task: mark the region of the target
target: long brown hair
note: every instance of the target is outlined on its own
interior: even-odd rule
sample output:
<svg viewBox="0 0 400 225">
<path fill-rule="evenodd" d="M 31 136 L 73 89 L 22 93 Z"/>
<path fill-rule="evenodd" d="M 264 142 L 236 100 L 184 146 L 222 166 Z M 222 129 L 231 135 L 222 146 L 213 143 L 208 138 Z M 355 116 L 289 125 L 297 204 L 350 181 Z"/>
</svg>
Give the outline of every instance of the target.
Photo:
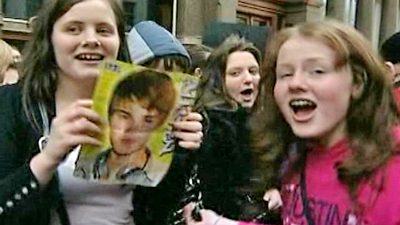
<svg viewBox="0 0 400 225">
<path fill-rule="evenodd" d="M 231 53 L 239 51 L 243 51 L 251 53 L 255 58 L 258 64 L 261 65 L 261 53 L 252 43 L 236 35 L 231 35 L 211 53 L 207 60 L 201 79 L 199 86 L 198 95 L 197 106 L 212 107 L 223 105 L 233 110 L 237 109 L 237 105 L 233 99 L 231 99 L 227 93 L 225 86 L 225 74 L 228 58 Z"/>
<path fill-rule="evenodd" d="M 21 67 L 21 72 L 23 77 L 22 82 L 23 91 L 22 92 L 22 102 L 24 111 L 28 118 L 34 125 L 34 127 L 39 128 L 38 122 L 36 121 L 33 109 L 37 102 L 45 105 L 48 111 L 53 111 L 52 106 L 54 99 L 54 95 L 56 91 L 58 78 L 57 71 L 58 66 L 56 62 L 53 48 L 51 38 L 55 22 L 76 4 L 86 0 L 55 0 L 49 1 L 43 5 L 36 18 L 32 21 L 33 29 L 32 38 L 24 50 L 23 59 Z M 123 58 L 125 46 L 125 28 L 122 8 L 118 0 L 107 0 L 111 7 L 115 15 L 117 27 L 121 45 L 119 51 L 119 58 Z"/>
<path fill-rule="evenodd" d="M 282 45 L 289 39 L 295 35 L 299 35 L 312 38 L 321 41 L 336 51 L 336 66 L 350 65 L 355 82 L 360 82 L 363 86 L 362 94 L 357 98 L 351 101 L 346 120 L 348 138 L 353 154 L 337 168 L 339 177 L 350 189 L 352 194 L 355 194 L 355 189 L 362 179 L 367 177 L 386 162 L 393 152 L 392 128 L 399 116 L 393 98 L 390 79 L 381 59 L 372 49 L 370 43 L 357 31 L 352 27 L 333 21 L 303 23 L 297 26 L 280 31 L 272 40 L 269 46 L 267 56 L 267 63 L 264 69 L 264 75 L 261 79 L 259 97 L 255 105 L 252 123 L 254 138 L 255 153 L 258 158 L 258 168 L 264 172 L 263 178 L 266 183 L 277 180 L 278 172 L 283 158 L 287 156 L 294 142 L 300 149 L 300 155 L 292 168 L 292 172 L 295 173 L 304 166 L 304 149 L 300 147 L 302 142 L 293 133 L 289 125 L 284 119 L 275 102 L 273 95 L 273 91 L 276 80 L 276 72 L 277 56 Z"/>
</svg>

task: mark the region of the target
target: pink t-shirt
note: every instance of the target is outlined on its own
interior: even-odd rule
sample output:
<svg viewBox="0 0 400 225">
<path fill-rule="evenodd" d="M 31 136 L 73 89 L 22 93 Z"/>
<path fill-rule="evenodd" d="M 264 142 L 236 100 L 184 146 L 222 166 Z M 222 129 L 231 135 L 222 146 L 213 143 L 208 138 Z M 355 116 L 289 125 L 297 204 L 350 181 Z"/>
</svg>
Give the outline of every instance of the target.
<svg viewBox="0 0 400 225">
<path fill-rule="evenodd" d="M 393 156 L 386 165 L 374 173 L 371 179 L 361 184 L 358 191 L 358 195 L 357 212 L 354 211 L 352 206 L 353 202 L 350 198 L 348 189 L 337 177 L 336 167 L 337 163 L 342 161 L 350 152 L 347 140 L 343 140 L 328 149 L 323 149 L 317 148 L 309 150 L 307 160 L 305 172 L 307 196 L 309 200 L 309 204 L 310 212 L 316 225 L 354 225 L 358 224 L 369 225 L 400 225 L 400 155 Z M 282 191 L 283 205 L 282 216 L 284 225 L 301 224 L 307 224 L 303 206 L 300 188 L 300 176 L 295 176 L 291 179 L 283 182 Z M 395 139 L 400 143 L 400 129 L 396 128 L 394 132 Z"/>
<path fill-rule="evenodd" d="M 263 225 L 261 224 L 249 222 L 240 221 L 238 225 Z"/>
</svg>

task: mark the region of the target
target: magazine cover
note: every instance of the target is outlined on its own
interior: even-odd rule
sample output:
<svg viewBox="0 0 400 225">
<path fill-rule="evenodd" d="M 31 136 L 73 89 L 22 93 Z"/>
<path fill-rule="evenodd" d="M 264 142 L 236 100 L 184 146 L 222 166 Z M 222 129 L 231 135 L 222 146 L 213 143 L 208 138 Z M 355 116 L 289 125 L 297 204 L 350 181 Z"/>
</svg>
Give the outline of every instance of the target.
<svg viewBox="0 0 400 225">
<path fill-rule="evenodd" d="M 105 61 L 101 66 L 101 74 L 96 85 L 93 97 L 93 109 L 107 122 L 103 129 L 102 136 L 98 138 L 102 141 L 102 146 L 83 145 L 75 165 L 74 176 L 106 183 L 115 183 L 132 184 L 146 186 L 156 186 L 162 179 L 167 172 L 173 158 L 174 140 L 172 136 L 172 122 L 180 119 L 187 114 L 189 109 L 194 103 L 198 82 L 198 78 L 187 74 L 162 72 L 117 61 Z"/>
</svg>

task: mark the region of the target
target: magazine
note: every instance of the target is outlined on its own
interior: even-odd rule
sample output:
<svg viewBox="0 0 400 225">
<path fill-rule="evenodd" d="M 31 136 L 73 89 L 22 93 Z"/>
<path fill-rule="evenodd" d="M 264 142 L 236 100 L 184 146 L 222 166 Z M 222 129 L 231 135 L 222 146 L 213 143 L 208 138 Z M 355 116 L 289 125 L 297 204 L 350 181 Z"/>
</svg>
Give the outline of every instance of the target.
<svg viewBox="0 0 400 225">
<path fill-rule="evenodd" d="M 105 183 L 111 183 L 132 184 L 146 186 L 156 186 L 166 174 L 172 161 L 175 141 L 172 135 L 172 122 L 182 119 L 187 114 L 194 103 L 198 81 L 198 77 L 176 72 L 168 73 L 117 61 L 105 61 L 101 66 L 101 74 L 97 81 L 93 97 L 93 108 L 102 118 L 105 124 L 102 128 L 102 134 L 98 138 L 102 141 L 102 146 L 83 145 L 75 165 L 74 175 L 88 180 L 94 180 Z"/>
</svg>

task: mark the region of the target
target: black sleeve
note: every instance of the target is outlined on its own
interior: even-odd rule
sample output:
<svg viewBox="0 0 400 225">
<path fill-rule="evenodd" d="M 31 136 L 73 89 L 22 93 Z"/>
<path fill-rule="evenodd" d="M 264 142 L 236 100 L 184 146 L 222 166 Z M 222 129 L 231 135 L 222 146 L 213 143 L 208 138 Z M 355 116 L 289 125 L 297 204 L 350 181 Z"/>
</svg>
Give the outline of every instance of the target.
<svg viewBox="0 0 400 225">
<path fill-rule="evenodd" d="M 32 143 L 29 129 L 22 125 L 23 117 L 20 102 L 20 95 L 17 86 L 4 86 L 0 88 L 0 179 L 0 221 L 3 221 L 5 217 L 22 217 L 28 214 L 32 214 L 33 210 L 41 205 L 42 198 L 42 192 L 39 191 L 39 185 L 29 166 Z"/>
<path fill-rule="evenodd" d="M 167 224 L 167 218 L 174 209 L 176 209 L 183 195 L 186 175 L 190 170 L 189 165 L 190 151 L 179 147 L 175 147 L 174 157 L 168 172 L 161 182 L 155 187 L 147 187 L 137 186 L 134 191 L 134 196 L 133 200 L 134 206 L 134 219 L 136 225 L 150 225 L 155 224 L 160 225 Z"/>
</svg>

